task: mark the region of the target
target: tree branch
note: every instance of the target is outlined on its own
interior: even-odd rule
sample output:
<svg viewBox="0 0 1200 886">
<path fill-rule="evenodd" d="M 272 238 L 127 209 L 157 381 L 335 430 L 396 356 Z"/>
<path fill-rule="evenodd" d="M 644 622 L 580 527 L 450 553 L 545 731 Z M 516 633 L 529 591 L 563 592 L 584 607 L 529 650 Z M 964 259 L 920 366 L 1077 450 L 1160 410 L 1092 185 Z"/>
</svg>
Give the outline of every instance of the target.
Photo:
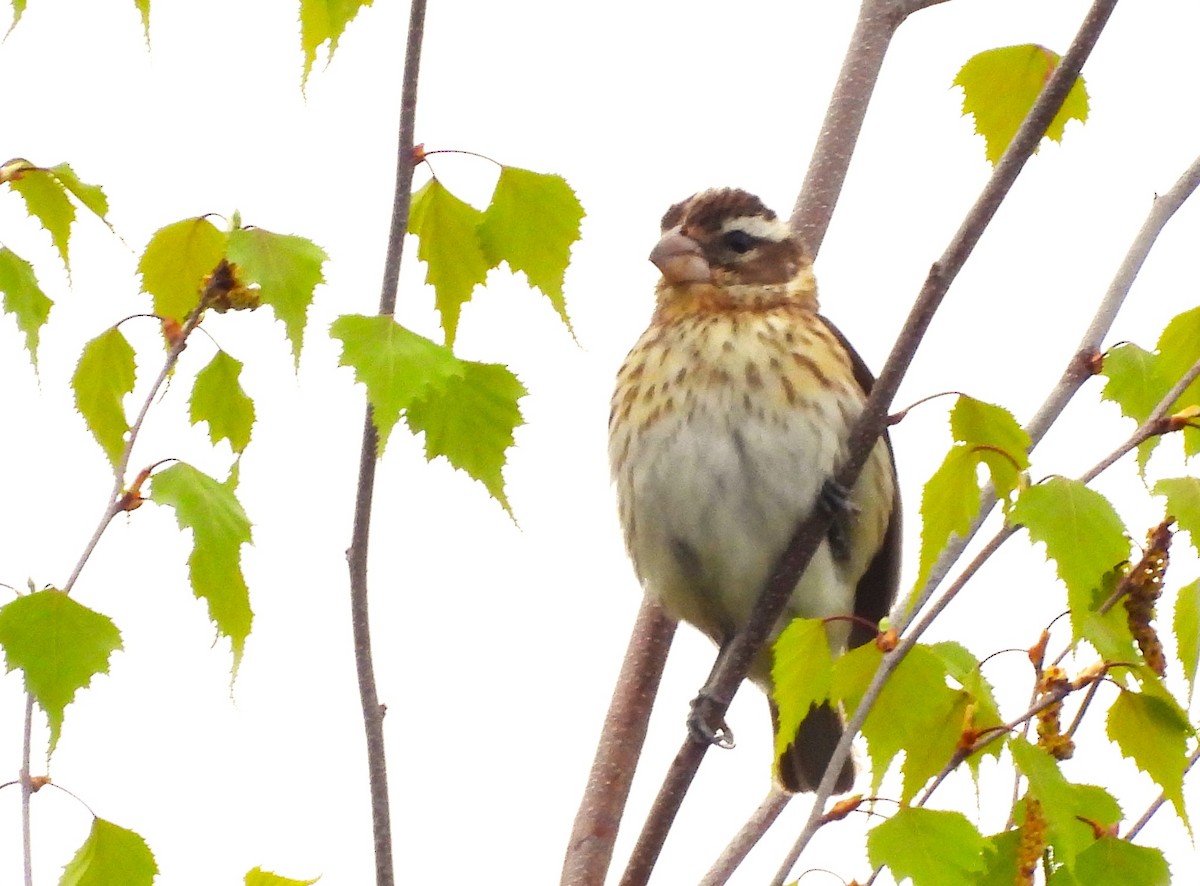
<svg viewBox="0 0 1200 886">
<path fill-rule="evenodd" d="M 383 721 L 385 709 L 378 701 L 371 649 L 367 575 L 370 525 L 378 444 L 372 409 L 368 403 L 363 427 L 351 544 L 347 552 L 355 659 L 366 738 L 377 886 L 393 886 L 394 873 Z M 413 153 L 417 90 L 426 0 L 412 0 L 404 64 L 393 205 L 379 306 L 380 315 L 391 315 L 395 309 L 404 237 L 408 224 L 414 163 Z"/>
</svg>

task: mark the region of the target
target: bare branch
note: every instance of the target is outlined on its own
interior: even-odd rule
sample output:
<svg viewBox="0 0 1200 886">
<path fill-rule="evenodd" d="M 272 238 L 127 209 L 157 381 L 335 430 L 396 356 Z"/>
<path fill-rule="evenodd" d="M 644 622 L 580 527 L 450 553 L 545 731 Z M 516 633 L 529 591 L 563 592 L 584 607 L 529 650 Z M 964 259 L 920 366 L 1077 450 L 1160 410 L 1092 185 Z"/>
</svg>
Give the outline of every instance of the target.
<svg viewBox="0 0 1200 886">
<path fill-rule="evenodd" d="M 378 700 L 371 649 L 367 572 L 370 524 L 374 487 L 378 439 L 371 408 L 368 403 L 363 427 L 351 544 L 347 552 L 355 659 L 366 739 L 375 854 L 377 886 L 392 886 L 394 874 L 383 722 L 385 709 Z M 417 88 L 426 4 L 424 0 L 412 0 L 411 4 L 403 76 L 393 207 L 378 313 L 385 315 L 394 314 L 404 238 L 408 223 L 414 162 L 413 153 Z"/>
<path fill-rule="evenodd" d="M 772 786 L 770 793 L 764 799 L 700 882 L 699 886 L 723 886 L 787 805 L 791 798 L 788 794 Z"/>
</svg>

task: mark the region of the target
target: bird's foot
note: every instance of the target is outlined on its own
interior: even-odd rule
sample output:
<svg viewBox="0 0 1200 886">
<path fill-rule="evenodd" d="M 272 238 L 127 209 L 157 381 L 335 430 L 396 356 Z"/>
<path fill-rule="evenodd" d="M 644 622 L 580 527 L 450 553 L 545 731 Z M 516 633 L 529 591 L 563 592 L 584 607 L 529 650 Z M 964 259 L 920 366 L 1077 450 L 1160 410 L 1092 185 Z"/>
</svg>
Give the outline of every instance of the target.
<svg viewBox="0 0 1200 886">
<path fill-rule="evenodd" d="M 839 561 L 848 561 L 851 551 L 850 527 L 852 522 L 858 515 L 860 510 L 851 499 L 849 490 L 831 477 L 824 482 L 818 497 L 819 506 L 831 515 L 832 520 L 827 535 L 834 558 Z"/>
<path fill-rule="evenodd" d="M 718 700 L 702 690 L 698 696 L 692 700 L 690 713 L 687 722 L 688 732 L 692 740 L 699 744 L 715 745 L 724 749 L 732 749 L 735 745 L 733 732 L 725 722 L 723 715 L 717 712 Z"/>
</svg>

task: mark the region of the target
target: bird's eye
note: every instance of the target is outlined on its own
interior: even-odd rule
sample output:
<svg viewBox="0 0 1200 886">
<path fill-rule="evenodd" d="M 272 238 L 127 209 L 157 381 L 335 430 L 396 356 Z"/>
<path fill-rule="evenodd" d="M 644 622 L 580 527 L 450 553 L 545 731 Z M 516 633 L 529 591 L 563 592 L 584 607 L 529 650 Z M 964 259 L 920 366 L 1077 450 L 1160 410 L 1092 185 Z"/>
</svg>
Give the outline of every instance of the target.
<svg viewBox="0 0 1200 886">
<path fill-rule="evenodd" d="M 756 244 L 756 238 L 744 231 L 739 229 L 733 229 L 724 234 L 722 238 L 724 245 L 736 253 L 743 254 L 753 249 Z"/>
</svg>

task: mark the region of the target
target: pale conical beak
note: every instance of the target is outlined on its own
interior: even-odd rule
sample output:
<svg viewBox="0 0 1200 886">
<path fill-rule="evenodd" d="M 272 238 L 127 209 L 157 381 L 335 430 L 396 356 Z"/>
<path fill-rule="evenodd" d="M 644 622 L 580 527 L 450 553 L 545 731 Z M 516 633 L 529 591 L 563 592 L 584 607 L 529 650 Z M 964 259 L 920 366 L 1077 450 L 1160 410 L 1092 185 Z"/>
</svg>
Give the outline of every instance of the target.
<svg viewBox="0 0 1200 886">
<path fill-rule="evenodd" d="M 679 228 L 674 228 L 664 234 L 649 255 L 649 260 L 658 267 L 665 279 L 671 284 L 706 283 L 711 281 L 711 270 L 708 263 L 703 256 L 699 245 L 696 241 L 682 234 Z"/>
</svg>

